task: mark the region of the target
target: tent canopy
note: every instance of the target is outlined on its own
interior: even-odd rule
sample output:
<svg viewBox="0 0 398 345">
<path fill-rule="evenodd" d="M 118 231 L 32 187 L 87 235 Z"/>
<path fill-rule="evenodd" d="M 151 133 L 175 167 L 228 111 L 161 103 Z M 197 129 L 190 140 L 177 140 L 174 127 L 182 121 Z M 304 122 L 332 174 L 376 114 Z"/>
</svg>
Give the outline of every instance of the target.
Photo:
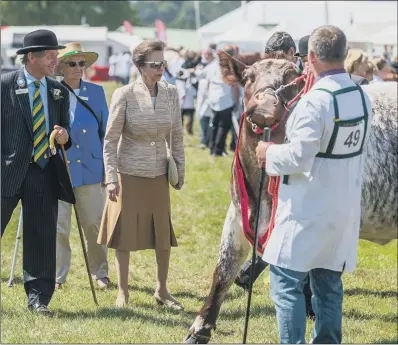
<svg viewBox="0 0 398 345">
<path fill-rule="evenodd" d="M 387 45 L 398 45 L 398 37 L 397 30 L 398 32 L 397 23 L 395 23 L 386 29 L 379 32 L 375 34 L 370 37 L 370 42 L 374 44 Z"/>
<path fill-rule="evenodd" d="M 247 23 L 242 26 L 236 27 L 222 34 L 215 37 L 214 41 L 220 49 L 221 48 L 231 44 L 236 44 L 239 48 L 241 52 L 258 52 L 263 51 L 266 43 L 267 30 L 260 26 Z"/>
</svg>

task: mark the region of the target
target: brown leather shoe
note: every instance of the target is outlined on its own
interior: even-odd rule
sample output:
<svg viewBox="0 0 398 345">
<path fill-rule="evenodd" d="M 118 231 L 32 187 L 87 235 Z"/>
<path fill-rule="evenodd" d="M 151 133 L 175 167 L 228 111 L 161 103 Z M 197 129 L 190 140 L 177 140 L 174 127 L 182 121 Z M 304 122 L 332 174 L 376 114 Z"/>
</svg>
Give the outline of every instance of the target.
<svg viewBox="0 0 398 345">
<path fill-rule="evenodd" d="M 55 289 L 58 290 L 62 289 L 62 283 L 56 283 L 55 285 Z"/>
<path fill-rule="evenodd" d="M 165 299 L 155 294 L 154 297 L 158 305 L 164 306 L 168 308 L 181 311 L 182 310 L 184 310 L 184 307 L 174 298 L 170 295 L 170 298 L 172 299 Z"/>
</svg>

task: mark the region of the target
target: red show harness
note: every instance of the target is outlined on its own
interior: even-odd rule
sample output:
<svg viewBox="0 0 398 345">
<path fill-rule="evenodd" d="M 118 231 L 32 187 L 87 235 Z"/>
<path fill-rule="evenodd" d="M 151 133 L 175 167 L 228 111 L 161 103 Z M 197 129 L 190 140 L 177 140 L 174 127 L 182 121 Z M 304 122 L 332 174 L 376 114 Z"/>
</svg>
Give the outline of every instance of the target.
<svg viewBox="0 0 398 345">
<path fill-rule="evenodd" d="M 237 179 L 237 183 L 240 203 L 240 207 L 242 219 L 242 223 L 244 234 L 248 241 L 253 245 L 255 238 L 254 239 L 255 234 L 252 228 L 250 227 L 248 209 L 248 196 L 244 178 L 244 174 L 239 157 L 239 145 L 243 123 L 245 119 L 251 123 L 253 132 L 259 135 L 263 134 L 264 130 L 252 122 L 248 115 L 244 111 L 240 118 L 239 132 L 237 142 L 237 148 L 235 152 L 235 171 Z M 269 226 L 267 230 L 258 239 L 257 251 L 262 255 L 274 228 L 276 211 L 278 202 L 278 196 L 280 181 L 280 176 L 269 176 L 268 192 L 272 199 L 272 208 Z M 283 85 L 275 91 L 275 95 L 279 102 L 278 93 L 289 86 L 296 85 L 305 80 L 305 86 L 294 98 L 285 105 L 285 111 L 281 119 L 271 127 L 271 133 L 283 122 L 288 114 L 291 107 L 300 97 L 308 92 L 314 83 L 314 77 L 311 72 L 308 74 L 304 73 L 292 82 L 286 85 Z"/>
</svg>

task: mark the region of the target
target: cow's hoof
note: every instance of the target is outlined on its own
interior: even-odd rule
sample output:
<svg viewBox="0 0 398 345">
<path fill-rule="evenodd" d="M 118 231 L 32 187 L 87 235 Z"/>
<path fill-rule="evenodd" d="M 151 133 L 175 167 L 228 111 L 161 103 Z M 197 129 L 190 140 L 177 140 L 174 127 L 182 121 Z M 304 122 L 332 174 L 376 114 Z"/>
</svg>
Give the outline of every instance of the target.
<svg viewBox="0 0 398 345">
<path fill-rule="evenodd" d="M 209 336 L 206 336 L 189 333 L 185 338 L 184 337 L 183 343 L 188 344 L 206 344 L 209 342 L 210 338 Z"/>
</svg>

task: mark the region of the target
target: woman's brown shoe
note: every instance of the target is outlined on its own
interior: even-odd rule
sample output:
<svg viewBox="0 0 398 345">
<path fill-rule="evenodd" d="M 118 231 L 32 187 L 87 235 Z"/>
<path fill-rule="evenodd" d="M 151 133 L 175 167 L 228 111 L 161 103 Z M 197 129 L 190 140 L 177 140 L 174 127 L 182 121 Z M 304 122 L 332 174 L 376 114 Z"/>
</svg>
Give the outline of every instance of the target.
<svg viewBox="0 0 398 345">
<path fill-rule="evenodd" d="M 164 306 L 171 309 L 176 310 L 180 310 L 178 311 L 184 310 L 184 307 L 174 298 L 170 295 L 170 298 L 172 299 L 165 299 L 155 294 L 154 297 L 158 305 Z"/>
</svg>

